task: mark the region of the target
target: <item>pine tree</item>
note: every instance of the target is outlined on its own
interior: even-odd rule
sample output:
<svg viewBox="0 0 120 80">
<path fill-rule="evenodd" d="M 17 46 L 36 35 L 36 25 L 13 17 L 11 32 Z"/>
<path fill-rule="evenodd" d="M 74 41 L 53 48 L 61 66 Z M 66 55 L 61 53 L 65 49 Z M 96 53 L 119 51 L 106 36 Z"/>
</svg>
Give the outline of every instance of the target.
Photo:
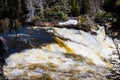
<svg viewBox="0 0 120 80">
<path fill-rule="evenodd" d="M 70 15 L 73 16 L 79 16 L 80 14 L 80 8 L 79 1 L 77 0 L 69 0 L 69 3 L 71 7 L 71 10 Z"/>
<path fill-rule="evenodd" d="M 116 20 L 113 22 L 112 23 L 112 27 L 111 28 L 113 32 L 117 32 L 120 33 L 120 0 L 106 0 L 103 5 L 103 8 L 106 12 L 111 14 Z"/>
<path fill-rule="evenodd" d="M 19 17 L 21 24 L 22 22 L 23 27 L 24 27 L 26 19 L 27 19 L 27 15 L 28 13 L 26 0 L 20 0 L 20 6 L 21 4 L 20 9 L 19 13 L 20 12 Z"/>
<path fill-rule="evenodd" d="M 4 18 L 8 15 L 8 4 L 7 6 L 8 0 L 0 0 L 0 20 Z"/>
<path fill-rule="evenodd" d="M 48 0 L 50 1 L 46 1 L 46 7 L 45 5 L 44 15 L 47 20 L 48 18 L 48 21 L 59 20 L 67 20 L 68 16 L 67 14 L 70 12 L 70 7 L 68 3 L 68 0 Z"/>
<path fill-rule="evenodd" d="M 81 8 L 81 9 L 80 13 L 83 14 L 87 14 L 90 10 L 90 4 L 89 0 L 83 0 L 80 2 L 82 3 Z"/>
<path fill-rule="evenodd" d="M 11 31 L 13 28 L 16 32 L 17 28 L 17 26 L 24 25 L 26 18 L 28 10 L 27 9 L 26 4 L 26 0 L 0 0 L 0 23 L 1 27 L 3 27 L 3 23 L 2 25 L 1 23 L 6 20 L 3 19 L 7 19 L 5 18 L 9 19 L 8 28 L 11 28 L 9 30 Z"/>
</svg>

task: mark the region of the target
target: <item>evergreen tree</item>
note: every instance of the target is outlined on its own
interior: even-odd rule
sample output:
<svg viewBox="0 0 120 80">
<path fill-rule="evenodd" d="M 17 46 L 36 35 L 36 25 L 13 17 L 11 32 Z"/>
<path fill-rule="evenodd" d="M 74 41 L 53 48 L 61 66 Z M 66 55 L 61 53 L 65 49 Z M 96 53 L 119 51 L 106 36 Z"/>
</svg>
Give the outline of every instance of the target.
<svg viewBox="0 0 120 80">
<path fill-rule="evenodd" d="M 0 20 L 1 22 L 0 23 L 3 22 L 5 18 L 6 20 L 6 18 L 9 19 L 8 28 L 11 28 L 9 30 L 11 31 L 13 28 L 16 32 L 17 29 L 17 26 L 19 26 L 21 25 L 19 24 L 24 25 L 26 19 L 27 13 L 28 12 L 27 9 L 26 4 L 26 0 L 0 0 Z M 2 27 L 3 27 L 2 24 L 0 24 L 1 26 Z"/>
<path fill-rule="evenodd" d="M 77 0 L 69 0 L 69 3 L 71 7 L 71 11 L 70 14 L 72 16 L 79 16 L 80 14 L 80 10 L 79 1 Z"/>
<path fill-rule="evenodd" d="M 106 0 L 103 5 L 103 8 L 106 12 L 111 14 L 116 20 L 113 22 L 112 23 L 112 27 L 111 28 L 113 32 L 117 32 L 120 33 L 120 0 Z"/>
<path fill-rule="evenodd" d="M 81 14 L 85 14 L 89 12 L 90 10 L 90 4 L 89 0 L 82 0 L 81 3 L 82 3 L 81 6 L 81 11 L 80 12 Z"/>
<path fill-rule="evenodd" d="M 67 20 L 68 16 L 67 14 L 70 12 L 70 7 L 68 3 L 68 0 L 48 0 L 50 1 L 46 1 L 46 6 L 44 12 L 45 10 L 44 14 L 45 18 L 49 20 Z"/>
<path fill-rule="evenodd" d="M 8 0 L 0 0 L 0 20 L 6 17 L 7 15 L 8 17 L 8 11 L 9 9 L 7 4 L 8 2 Z"/>
<path fill-rule="evenodd" d="M 20 5 L 22 6 L 19 6 L 20 8 L 19 14 L 20 12 L 19 16 L 19 19 L 23 26 L 24 28 L 25 23 L 28 13 L 26 0 L 20 0 Z"/>
</svg>

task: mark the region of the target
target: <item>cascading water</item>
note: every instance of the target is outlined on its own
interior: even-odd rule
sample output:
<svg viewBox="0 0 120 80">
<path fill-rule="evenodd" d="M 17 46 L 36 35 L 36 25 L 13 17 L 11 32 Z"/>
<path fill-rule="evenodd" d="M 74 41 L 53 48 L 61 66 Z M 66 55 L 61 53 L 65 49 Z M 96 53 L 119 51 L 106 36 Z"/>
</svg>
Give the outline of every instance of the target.
<svg viewBox="0 0 120 80">
<path fill-rule="evenodd" d="M 108 67 L 109 68 L 112 66 L 108 59 L 110 54 L 112 54 L 112 51 L 115 49 L 112 40 L 108 37 L 107 36 L 105 40 L 104 37 L 105 37 L 104 28 L 101 27 L 98 31 L 95 31 L 99 34 L 97 36 L 93 35 L 90 34 L 80 30 L 68 29 L 64 28 L 44 27 L 46 28 L 35 27 L 31 28 L 27 28 L 29 29 L 24 33 L 19 35 L 21 38 L 25 39 L 24 36 L 27 36 L 28 41 L 32 35 L 39 39 L 41 43 L 45 41 L 41 41 L 45 39 L 49 40 L 48 36 L 45 37 L 45 35 L 47 34 L 43 33 L 43 30 L 49 34 L 53 35 L 55 36 L 50 36 L 54 38 L 54 42 L 48 43 L 47 43 L 39 48 L 28 49 L 17 53 L 11 54 L 6 60 L 7 65 L 4 66 L 4 73 L 9 79 L 14 80 L 61 80 L 102 80 L 100 79 L 105 80 L 104 76 L 109 73 Z"/>
</svg>

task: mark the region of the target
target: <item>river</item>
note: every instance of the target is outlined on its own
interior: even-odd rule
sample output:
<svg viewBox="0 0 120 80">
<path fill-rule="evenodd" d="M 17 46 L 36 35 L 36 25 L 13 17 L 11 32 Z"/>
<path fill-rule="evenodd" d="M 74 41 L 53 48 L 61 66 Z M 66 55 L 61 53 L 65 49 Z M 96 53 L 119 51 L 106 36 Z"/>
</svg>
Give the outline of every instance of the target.
<svg viewBox="0 0 120 80">
<path fill-rule="evenodd" d="M 16 43 L 16 47 L 12 46 L 11 50 L 14 50 L 10 53 L 12 53 L 6 60 L 7 65 L 4 66 L 4 74 L 11 80 L 106 80 L 105 75 L 109 74 L 109 70 L 112 66 L 112 65 L 109 60 L 110 56 L 115 49 L 112 39 L 107 36 L 105 39 L 105 34 L 104 29 L 101 25 L 99 29 L 99 30 L 96 31 L 98 35 L 91 35 L 90 33 L 79 30 L 62 28 L 46 27 L 40 27 L 34 26 L 36 27 L 27 27 L 26 30 L 19 34 L 18 35 L 20 40 L 24 41 L 26 43 L 28 42 L 32 48 L 28 48 L 20 49 L 18 48 L 22 48 L 23 44 L 19 44 L 13 40 L 15 36 L 16 35 L 8 35 L 4 37 L 12 41 L 10 45 L 14 45 Z"/>
</svg>

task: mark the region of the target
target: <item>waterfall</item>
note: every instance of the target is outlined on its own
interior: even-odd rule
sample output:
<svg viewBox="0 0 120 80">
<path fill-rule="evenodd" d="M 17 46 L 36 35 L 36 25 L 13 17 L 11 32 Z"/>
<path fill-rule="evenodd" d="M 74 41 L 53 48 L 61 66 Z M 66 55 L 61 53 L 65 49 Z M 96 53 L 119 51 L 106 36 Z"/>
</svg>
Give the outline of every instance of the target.
<svg viewBox="0 0 120 80">
<path fill-rule="evenodd" d="M 33 46 L 35 42 L 39 47 L 40 44 L 41 46 L 42 47 L 29 49 L 23 51 L 12 54 L 5 60 L 7 65 L 4 66 L 4 74 L 11 80 L 17 79 L 16 78 L 16 77 L 20 80 L 26 79 L 29 80 L 77 80 L 87 80 L 85 79 L 92 80 L 107 80 L 102 78 L 109 73 L 109 69 L 107 69 L 112 67 L 112 65 L 109 61 L 110 56 L 115 48 L 113 43 L 111 39 L 107 36 L 105 40 L 104 41 L 105 34 L 104 27 L 100 26 L 99 25 L 99 30 L 95 31 L 98 33 L 96 36 L 81 30 L 70 29 L 64 28 L 44 27 L 27 27 L 25 33 L 21 34 L 20 39 L 24 39 L 24 41 L 31 40 L 31 44 L 32 42 Z M 53 40 L 49 43 L 45 44 L 44 40 Z M 18 43 L 16 44 L 20 46 L 21 44 L 19 45 Z M 49 36 L 52 35 L 54 36 Z M 42 44 L 43 44 L 45 45 L 41 45 Z"/>
</svg>

